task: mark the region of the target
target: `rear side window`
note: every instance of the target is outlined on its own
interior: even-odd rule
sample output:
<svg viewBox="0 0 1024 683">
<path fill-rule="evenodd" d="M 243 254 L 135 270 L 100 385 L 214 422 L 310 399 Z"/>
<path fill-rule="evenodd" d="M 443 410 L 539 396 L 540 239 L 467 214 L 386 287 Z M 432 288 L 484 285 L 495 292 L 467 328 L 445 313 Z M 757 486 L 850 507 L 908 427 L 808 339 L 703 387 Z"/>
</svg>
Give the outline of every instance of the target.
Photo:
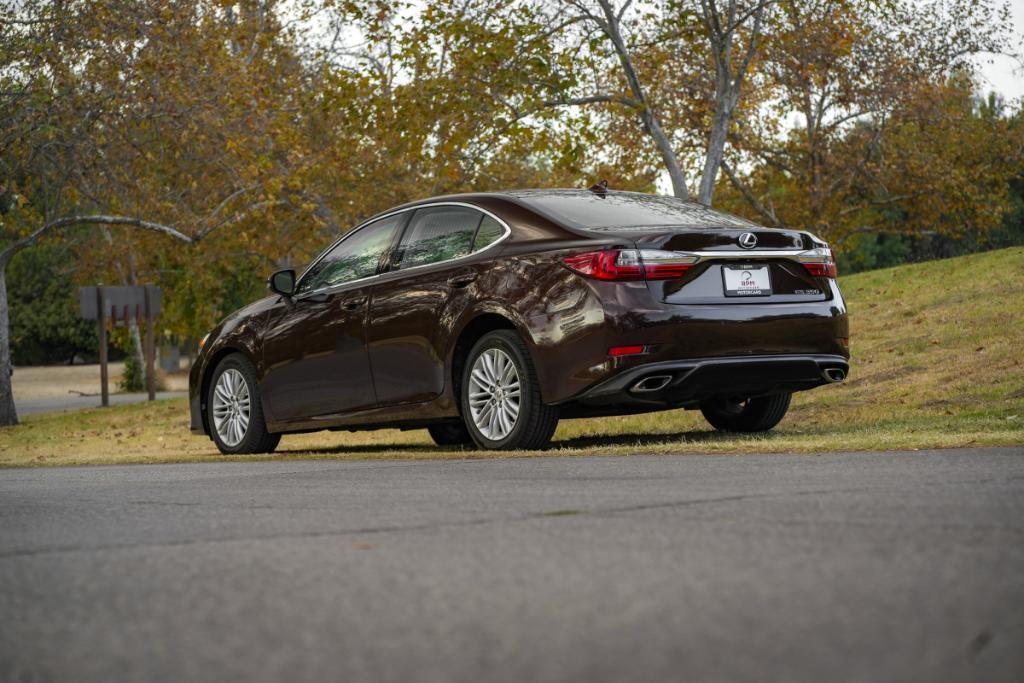
<svg viewBox="0 0 1024 683">
<path fill-rule="evenodd" d="M 505 234 L 505 230 L 504 226 L 491 216 L 485 215 L 482 220 L 473 243 L 472 251 L 478 251 L 492 244 L 499 239 Z"/>
<path fill-rule="evenodd" d="M 334 286 L 375 275 L 382 259 L 394 241 L 396 232 L 404 217 L 399 214 L 379 220 L 360 229 L 340 242 L 310 268 L 297 287 L 298 294 Z"/>
<path fill-rule="evenodd" d="M 416 210 L 404 234 L 396 255 L 396 268 L 403 269 L 445 261 L 468 255 L 473 250 L 474 242 L 483 214 L 471 208 L 455 206 L 442 206 Z"/>
</svg>

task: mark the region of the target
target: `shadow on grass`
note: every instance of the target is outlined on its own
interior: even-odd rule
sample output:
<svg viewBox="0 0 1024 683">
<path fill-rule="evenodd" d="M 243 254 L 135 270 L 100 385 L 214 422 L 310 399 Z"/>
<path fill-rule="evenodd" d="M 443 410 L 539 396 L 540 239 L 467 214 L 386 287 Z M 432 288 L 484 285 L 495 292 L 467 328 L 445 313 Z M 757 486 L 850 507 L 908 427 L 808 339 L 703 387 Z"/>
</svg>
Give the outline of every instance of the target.
<svg viewBox="0 0 1024 683">
<path fill-rule="evenodd" d="M 692 430 L 668 433 L 646 434 L 627 433 L 611 435 L 595 435 L 574 437 L 553 443 L 554 448 L 578 449 L 599 448 L 658 446 L 668 444 L 687 444 L 714 443 L 726 441 L 761 441 L 775 438 L 777 435 L 771 432 L 754 435 L 738 433 L 722 432 L 711 430 Z"/>
<path fill-rule="evenodd" d="M 567 450 L 606 449 L 629 447 L 637 449 L 672 444 L 711 444 L 725 441 L 756 442 L 771 440 L 781 435 L 771 432 L 754 435 L 738 433 L 719 432 L 711 430 L 692 430 L 678 432 L 651 434 L 627 433 L 618 434 L 578 436 L 554 441 L 548 451 Z M 375 443 L 352 445 L 341 444 L 321 447 L 277 449 L 277 455 L 291 455 L 314 454 L 319 455 L 344 454 L 351 455 L 396 454 L 407 453 L 411 455 L 419 455 L 433 453 L 443 453 L 457 456 L 461 453 L 470 454 L 480 452 L 475 446 L 457 447 L 444 447 L 431 444 L 405 444 Z"/>
</svg>

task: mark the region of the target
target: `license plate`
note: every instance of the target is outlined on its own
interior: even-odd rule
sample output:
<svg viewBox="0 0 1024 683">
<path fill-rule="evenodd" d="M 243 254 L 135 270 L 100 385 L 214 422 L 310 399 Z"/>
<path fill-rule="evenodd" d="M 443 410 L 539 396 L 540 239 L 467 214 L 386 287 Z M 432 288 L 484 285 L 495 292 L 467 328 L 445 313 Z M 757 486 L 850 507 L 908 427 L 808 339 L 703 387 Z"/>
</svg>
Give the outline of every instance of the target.
<svg viewBox="0 0 1024 683">
<path fill-rule="evenodd" d="M 768 265 L 724 265 L 722 268 L 725 296 L 767 296 L 772 294 Z"/>
</svg>

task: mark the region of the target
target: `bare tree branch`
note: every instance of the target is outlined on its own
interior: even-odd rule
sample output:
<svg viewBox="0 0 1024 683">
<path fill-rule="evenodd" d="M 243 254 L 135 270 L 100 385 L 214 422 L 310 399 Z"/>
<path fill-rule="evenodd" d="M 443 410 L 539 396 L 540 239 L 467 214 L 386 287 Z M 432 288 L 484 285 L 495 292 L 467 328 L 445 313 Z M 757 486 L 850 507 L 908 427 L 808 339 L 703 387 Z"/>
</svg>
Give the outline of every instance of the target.
<svg viewBox="0 0 1024 683">
<path fill-rule="evenodd" d="M 618 17 L 608 0 L 597 0 L 604 15 L 604 21 L 599 23 L 614 48 L 631 92 L 641 107 L 640 117 L 644 127 L 655 143 L 671 179 L 675 196 L 684 199 L 689 199 L 689 192 L 676 154 L 669 138 L 662 128 L 647 98 L 642 84 L 620 30 L 620 23 Z"/>
<path fill-rule="evenodd" d="M 642 102 L 632 98 L 618 95 L 594 95 L 590 96 L 573 98 L 566 98 L 558 100 L 545 100 L 543 104 L 548 107 L 561 106 L 584 105 L 598 103 L 616 103 L 625 105 L 631 107 L 639 107 L 643 106 Z"/>
<path fill-rule="evenodd" d="M 33 245 L 48 233 L 67 227 L 90 224 L 97 225 L 118 225 L 134 227 L 166 235 L 189 244 L 194 244 L 199 239 L 181 232 L 173 227 L 136 218 L 116 215 L 75 215 L 64 217 L 48 222 L 25 237 L 7 246 L 0 254 L 0 263 L 6 263 L 15 254 L 24 249 Z"/>
<path fill-rule="evenodd" d="M 726 174 L 733 186 L 737 189 L 750 205 L 754 209 L 763 216 L 775 227 L 786 227 L 778 218 L 774 211 L 764 205 L 752 192 L 746 184 L 742 182 L 734 172 L 729 163 L 723 160 L 721 164 L 721 169 Z"/>
</svg>

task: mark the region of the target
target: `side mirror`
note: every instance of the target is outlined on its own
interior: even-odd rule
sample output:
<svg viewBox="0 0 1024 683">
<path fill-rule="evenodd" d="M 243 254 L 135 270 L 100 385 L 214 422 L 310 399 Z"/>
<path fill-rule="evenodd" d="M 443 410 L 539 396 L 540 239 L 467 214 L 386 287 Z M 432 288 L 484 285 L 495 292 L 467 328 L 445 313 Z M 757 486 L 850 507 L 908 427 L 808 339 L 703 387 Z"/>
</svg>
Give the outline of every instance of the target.
<svg viewBox="0 0 1024 683">
<path fill-rule="evenodd" d="M 295 288 L 295 271 L 291 269 L 276 271 L 268 278 L 268 286 L 270 290 L 276 293 L 290 298 L 294 294 Z"/>
</svg>

